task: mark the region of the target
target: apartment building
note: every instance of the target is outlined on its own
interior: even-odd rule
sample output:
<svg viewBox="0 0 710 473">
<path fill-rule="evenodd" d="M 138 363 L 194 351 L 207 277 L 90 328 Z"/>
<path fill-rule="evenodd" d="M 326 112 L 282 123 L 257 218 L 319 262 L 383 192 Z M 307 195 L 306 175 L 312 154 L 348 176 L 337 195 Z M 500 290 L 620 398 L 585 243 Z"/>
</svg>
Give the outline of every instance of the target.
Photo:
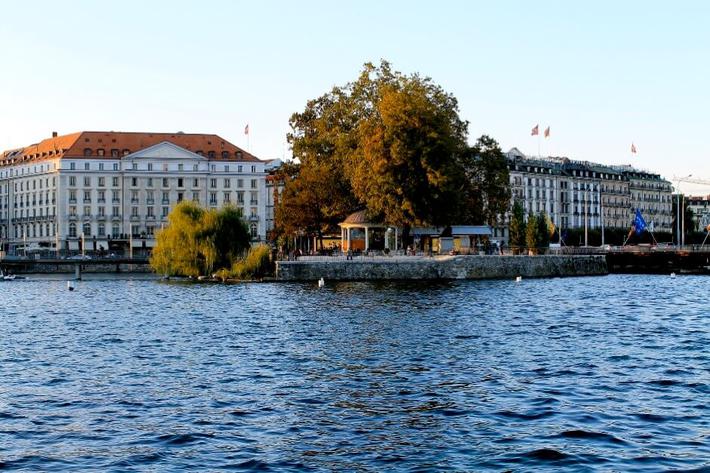
<svg viewBox="0 0 710 473">
<path fill-rule="evenodd" d="M 515 147 L 506 153 L 509 170 L 512 202 L 518 201 L 523 207 L 526 215 L 535 215 L 544 211 L 558 229 L 577 228 L 599 229 L 604 228 L 625 228 L 629 226 L 636 209 L 640 209 L 646 220 L 655 231 L 671 231 L 671 184 L 659 175 L 639 170 L 629 166 L 610 166 L 558 157 L 535 158 L 526 156 Z M 510 212 L 499 219 L 493 237 L 507 241 Z"/>
<path fill-rule="evenodd" d="M 241 209 L 249 223 L 253 240 L 264 240 L 266 236 L 265 217 L 265 181 L 264 162 L 214 134 L 102 132 L 85 131 L 62 136 L 56 134 L 36 144 L 2 153 L 0 157 L 0 238 L 5 251 L 14 252 L 20 248 L 26 250 L 78 250 L 84 245 L 87 250 L 138 248 L 152 248 L 156 231 L 167 223 L 167 216 L 176 203 L 189 199 L 209 209 L 231 204 Z"/>
</svg>

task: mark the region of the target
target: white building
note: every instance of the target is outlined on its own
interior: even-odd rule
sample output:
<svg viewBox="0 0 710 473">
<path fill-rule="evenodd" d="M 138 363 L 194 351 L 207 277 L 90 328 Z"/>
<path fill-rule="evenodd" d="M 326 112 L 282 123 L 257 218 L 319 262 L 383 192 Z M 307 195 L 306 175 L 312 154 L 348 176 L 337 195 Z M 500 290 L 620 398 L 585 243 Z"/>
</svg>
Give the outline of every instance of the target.
<svg viewBox="0 0 710 473">
<path fill-rule="evenodd" d="M 85 244 L 86 250 L 132 250 L 153 247 L 155 231 L 167 223 L 167 216 L 174 205 L 182 200 L 192 200 L 207 208 L 235 205 L 248 220 L 253 240 L 266 239 L 265 214 L 265 181 L 264 162 L 216 135 L 173 133 L 81 132 L 63 136 L 55 135 L 37 144 L 3 153 L 0 159 L 0 239 L 4 250 L 13 253 L 20 247 L 26 250 L 75 251 Z"/>
</svg>

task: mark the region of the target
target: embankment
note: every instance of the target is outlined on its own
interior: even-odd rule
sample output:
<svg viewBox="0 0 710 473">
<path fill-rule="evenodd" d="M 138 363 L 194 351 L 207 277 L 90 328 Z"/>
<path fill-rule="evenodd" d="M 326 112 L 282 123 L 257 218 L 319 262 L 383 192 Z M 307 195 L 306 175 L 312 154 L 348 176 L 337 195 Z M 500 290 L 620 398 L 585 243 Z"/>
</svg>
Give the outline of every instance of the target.
<svg viewBox="0 0 710 473">
<path fill-rule="evenodd" d="M 448 279 L 491 279 L 523 277 L 533 278 L 550 277 L 603 275 L 608 273 L 606 258 L 602 255 L 497 256 L 442 256 L 430 258 L 422 257 L 392 257 L 347 259 L 341 258 L 327 258 L 305 261 L 280 261 L 276 263 L 276 279 L 283 281 L 312 281 L 321 278 L 328 280 L 425 280 Z"/>
</svg>

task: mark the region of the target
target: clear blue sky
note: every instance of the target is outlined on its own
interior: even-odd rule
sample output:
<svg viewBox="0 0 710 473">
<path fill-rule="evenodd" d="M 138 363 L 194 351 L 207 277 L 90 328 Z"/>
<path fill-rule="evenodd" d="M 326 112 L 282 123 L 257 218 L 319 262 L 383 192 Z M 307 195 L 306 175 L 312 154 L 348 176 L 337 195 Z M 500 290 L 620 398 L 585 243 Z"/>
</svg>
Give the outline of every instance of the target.
<svg viewBox="0 0 710 473">
<path fill-rule="evenodd" d="M 533 125 L 551 126 L 552 138 L 542 143 L 542 153 L 607 163 L 628 163 L 671 176 L 691 174 L 710 179 L 709 140 L 710 4 L 706 2 L 614 1 L 577 2 L 563 1 L 439 1 L 275 2 L 245 1 L 3 1 L 0 28 L 0 149 L 35 143 L 55 131 L 104 130 L 214 132 L 245 148 L 244 124 L 250 123 L 250 150 L 263 159 L 284 156 L 289 115 L 303 109 L 306 101 L 355 78 L 363 63 L 387 58 L 397 70 L 428 75 L 459 99 L 462 117 L 470 122 L 470 141 L 484 133 L 494 136 L 505 150 L 515 145 L 528 154 L 537 154 L 537 141 L 529 135 Z M 629 154 L 632 140 L 640 153 Z"/>
</svg>

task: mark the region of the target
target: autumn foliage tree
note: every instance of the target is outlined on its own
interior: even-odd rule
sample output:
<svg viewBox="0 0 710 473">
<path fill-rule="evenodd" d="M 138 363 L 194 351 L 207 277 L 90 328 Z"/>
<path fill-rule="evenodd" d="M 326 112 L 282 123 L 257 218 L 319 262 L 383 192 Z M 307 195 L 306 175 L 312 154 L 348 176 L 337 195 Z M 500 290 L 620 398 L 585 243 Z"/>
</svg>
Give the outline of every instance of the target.
<svg viewBox="0 0 710 473">
<path fill-rule="evenodd" d="M 366 64 L 358 79 L 309 102 L 304 111 L 291 116 L 289 140 L 300 166 L 298 176 L 286 185 L 281 204 L 276 213 L 276 223 L 286 231 L 298 229 L 316 233 L 332 227 L 353 211 L 365 208 L 369 214 L 403 228 L 403 240 L 412 226 L 445 226 L 454 223 L 484 223 L 508 207 L 507 168 L 497 143 L 489 137 L 482 137 L 473 148 L 467 145 L 467 122 L 459 117 L 457 100 L 430 79 L 415 74 L 406 75 L 392 70 L 384 60 L 380 65 Z"/>
</svg>

